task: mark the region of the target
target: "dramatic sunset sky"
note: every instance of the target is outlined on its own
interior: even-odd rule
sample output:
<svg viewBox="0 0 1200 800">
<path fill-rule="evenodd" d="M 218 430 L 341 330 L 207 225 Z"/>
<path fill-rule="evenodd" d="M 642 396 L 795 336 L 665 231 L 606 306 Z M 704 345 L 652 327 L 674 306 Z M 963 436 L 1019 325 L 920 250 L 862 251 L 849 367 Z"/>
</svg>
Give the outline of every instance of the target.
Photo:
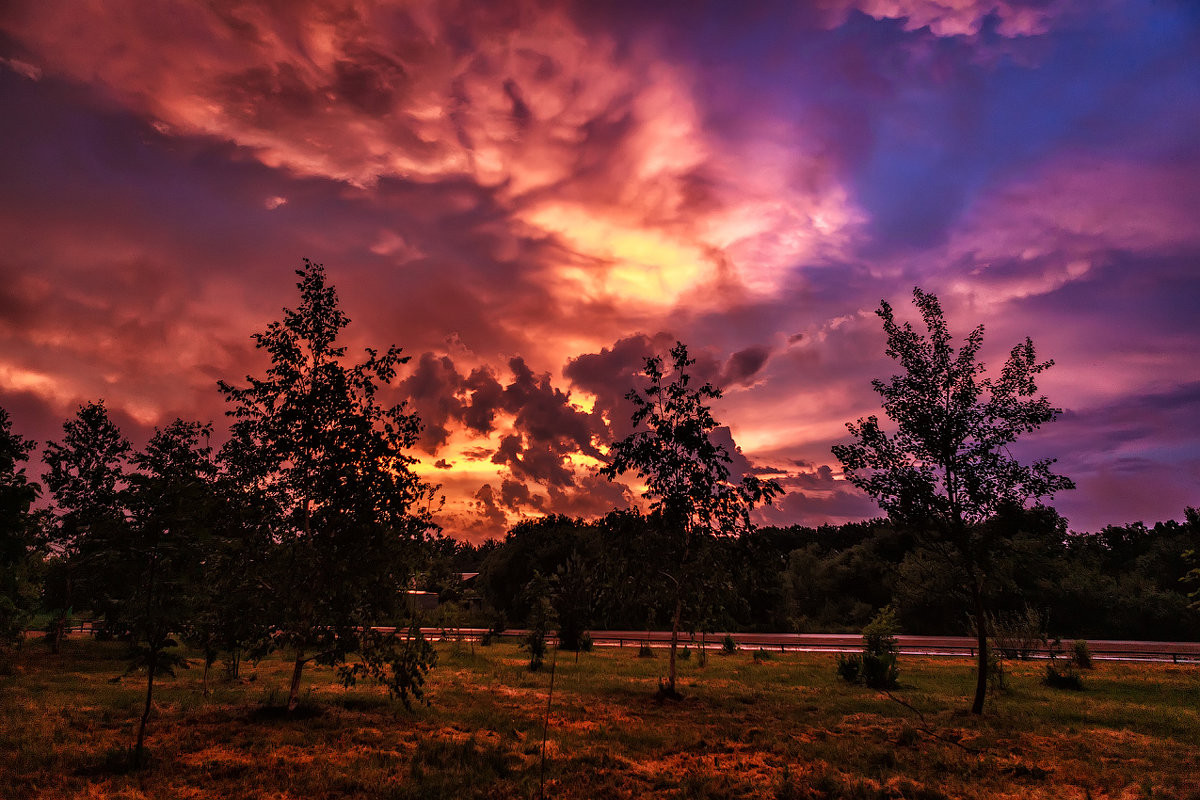
<svg viewBox="0 0 1200 800">
<path fill-rule="evenodd" d="M 845 439 L 844 423 L 879 409 L 868 381 L 894 372 L 874 310 L 884 298 L 909 320 L 914 284 L 940 295 L 956 334 L 986 324 L 985 360 L 994 367 L 1027 334 L 1055 365 L 1040 384 L 1064 415 L 1018 448 L 1023 458 L 1054 456 L 1079 488 L 1054 500 L 1075 530 L 1177 517 L 1200 496 L 1200 4 L 1186 0 L 817 0 L 813 2 L 535 2 L 312 0 L 7 0 L 0 11 L 0 398 L 18 432 L 44 443 L 81 402 L 103 398 L 135 446 L 176 416 L 226 423 L 216 381 L 264 371 L 249 336 L 296 302 L 294 271 L 305 257 L 324 263 L 351 319 L 350 347 L 399 345 L 413 357 L 397 390 L 423 417 L 420 473 L 444 486 L 446 532 L 476 540 L 500 534 L 520 517 L 550 512 L 590 516 L 627 503 L 631 492 L 596 475 L 606 444 L 629 430 L 625 393 L 644 357 L 683 339 L 725 395 L 714 408 L 739 469 L 777 475 L 788 493 L 760 521 L 813 524 L 874 517 L 877 507 L 842 480 L 829 446 Z"/>
</svg>

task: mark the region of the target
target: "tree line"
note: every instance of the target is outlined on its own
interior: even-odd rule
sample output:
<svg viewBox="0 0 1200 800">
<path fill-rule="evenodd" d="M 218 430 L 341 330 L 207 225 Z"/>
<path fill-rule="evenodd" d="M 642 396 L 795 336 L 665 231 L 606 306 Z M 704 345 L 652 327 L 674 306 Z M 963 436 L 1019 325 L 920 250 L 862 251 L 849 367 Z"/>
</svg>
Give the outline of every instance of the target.
<svg viewBox="0 0 1200 800">
<path fill-rule="evenodd" d="M 913 535 L 884 518 L 838 525 L 765 527 L 714 541 L 704 581 L 688 597 L 689 633 L 725 631 L 827 633 L 861 630 L 880 608 L 893 607 L 904 632 L 926 635 L 965 635 L 973 632 L 964 596 L 950 570 L 917 542 Z M 1200 542 L 1200 511 L 1188 509 L 1187 520 L 1107 526 L 1094 533 L 1068 533 L 1065 520 L 1051 509 L 1027 510 L 1008 520 L 1014 532 L 995 575 L 989 615 L 1016 618 L 1031 610 L 1040 614 L 1046 634 L 1067 638 L 1193 641 L 1200 637 L 1200 610 L 1190 604 L 1189 563 L 1182 555 Z M 669 621 L 670 611 L 654 562 L 643 550 L 650 519 L 632 511 L 615 511 L 593 521 L 555 515 L 519 523 L 501 540 L 475 545 L 451 542 L 435 558 L 445 567 L 432 570 L 430 586 L 463 619 L 479 625 L 521 623 L 531 610 L 524 588 L 536 574 L 549 578 L 552 604 L 565 636 L 568 631 L 658 629 Z M 481 572 L 472 588 L 460 583 L 458 572 Z M 474 592 L 483 600 L 483 611 L 469 613 Z"/>
<path fill-rule="evenodd" d="M 731 455 L 713 439 L 715 387 L 693 382 L 686 345 L 645 360 L 642 387 L 628 392 L 635 432 L 610 446 L 602 473 L 612 479 L 631 473 L 644 489 L 647 510 L 617 510 L 591 522 L 554 515 L 520 522 L 502 541 L 475 547 L 442 537 L 433 520 L 439 494 L 412 470 L 420 420 L 404 406 L 381 401 L 406 357 L 394 346 L 351 361 L 337 337 L 349 323 L 322 266 L 306 261 L 297 274 L 300 304 L 252 338 L 271 360 L 263 374 L 220 385 L 231 421 L 227 442 L 214 450 L 211 423 L 176 419 L 134 451 L 100 401 L 83 405 L 44 449 L 46 508 L 38 511 L 39 486 L 24 471 L 35 444 L 14 433 L 7 413 L 0 409 L 0 635 L 18 645 L 34 611 L 50 612 L 49 638 L 56 649 L 72 616 L 85 610 L 105 632 L 131 642 L 130 666 L 146 674 L 146 702 L 137 740 L 139 753 L 156 678 L 179 666 L 182 640 L 202 654 L 206 670 L 220 659 L 230 672 L 274 649 L 293 659 L 287 708 L 295 709 L 306 664 L 332 665 L 347 685 L 365 677 L 380 681 L 403 702 L 421 698 L 424 679 L 437 657 L 405 603 L 405 589 L 419 582 L 451 603 L 468 599 L 458 573 L 477 570 L 483 617 L 494 627 L 554 624 L 564 647 L 582 647 L 589 628 L 671 628 L 671 663 L 663 694 L 673 698 L 680 634 L 728 629 L 817 631 L 859 627 L 880 608 L 894 607 L 905 630 L 956 634 L 970 624 L 979 639 L 979 713 L 987 668 L 988 626 L 1007 614 L 1036 608 L 1061 635 L 1196 638 L 1197 612 L 1184 584 L 1200 532 L 1196 510 L 1188 509 L 1186 522 L 1104 528 L 1099 534 L 1071 534 L 1047 500 L 1073 485 L 1047 459 L 1024 465 L 1009 455 L 1009 444 L 1059 414 L 1037 390 L 1035 378 L 1053 363 L 1038 361 L 1030 339 L 1013 348 L 998 377 L 988 377 L 977 359 L 983 327 L 955 346 L 935 296 L 914 291 L 927 333 L 897 323 L 887 302 L 878 309 L 899 374 L 875 382 L 887 421 L 870 417 L 847 425 L 851 441 L 833 448 L 848 479 L 878 501 L 887 518 L 838 526 L 757 529 L 750 513 L 782 492 L 774 481 L 730 474 Z"/>
</svg>

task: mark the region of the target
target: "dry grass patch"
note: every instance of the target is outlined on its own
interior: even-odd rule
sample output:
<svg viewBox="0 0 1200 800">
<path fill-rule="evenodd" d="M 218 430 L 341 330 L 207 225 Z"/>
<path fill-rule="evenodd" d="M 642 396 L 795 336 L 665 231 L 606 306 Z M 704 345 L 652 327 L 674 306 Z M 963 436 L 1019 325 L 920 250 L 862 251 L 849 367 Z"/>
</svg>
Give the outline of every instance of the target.
<svg viewBox="0 0 1200 800">
<path fill-rule="evenodd" d="M 1088 675 L 1085 693 L 1060 693 L 1040 685 L 1040 663 L 1012 664 L 1009 693 L 993 697 L 983 719 L 964 712 L 973 682 L 968 663 L 933 659 L 905 659 L 898 695 L 921 715 L 882 694 L 838 682 L 832 656 L 778 653 L 755 664 L 752 651 L 712 657 L 703 669 L 693 660 L 681 663 L 682 702 L 654 701 L 662 659 L 637 659 L 637 647 L 558 657 L 546 750 L 546 796 L 558 798 L 627 797 L 726 798 L 937 798 L 956 797 L 1200 798 L 1200 680 L 1194 667 L 1104 664 Z M 205 698 L 198 669 L 163 682 L 148 736 L 151 765 L 133 774 L 122 767 L 122 755 L 132 740 L 141 689 L 138 677 L 111 682 L 123 670 L 121 644 L 72 640 L 61 657 L 31 645 L 16 673 L 0 682 L 0 798 L 472 798 L 537 797 L 550 673 L 528 673 L 526 658 L 510 642 L 472 650 L 460 644 L 445 644 L 428 684 L 430 704 L 409 711 L 370 685 L 346 690 L 326 668 L 306 672 L 304 704 L 297 715 L 282 711 L 289 664 L 271 659 L 247 668 L 241 681 L 212 680 L 212 693 Z"/>
</svg>

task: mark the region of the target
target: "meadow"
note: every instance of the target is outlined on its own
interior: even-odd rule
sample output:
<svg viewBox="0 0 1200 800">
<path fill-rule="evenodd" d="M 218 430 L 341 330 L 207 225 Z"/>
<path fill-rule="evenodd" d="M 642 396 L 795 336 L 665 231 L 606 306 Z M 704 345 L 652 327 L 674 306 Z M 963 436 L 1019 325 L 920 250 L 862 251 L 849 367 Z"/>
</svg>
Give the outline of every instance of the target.
<svg viewBox="0 0 1200 800">
<path fill-rule="evenodd" d="M 1042 662 L 1008 663 L 1008 690 L 992 695 L 983 718 L 967 713 L 974 675 L 966 660 L 906 657 L 901 660 L 900 687 L 889 695 L 838 680 L 832 654 L 712 652 L 703 666 L 695 655 L 680 664 L 682 701 L 657 702 L 654 692 L 666 670 L 666 652 L 639 659 L 636 646 L 556 655 L 549 717 L 546 712 L 552 672 L 529 673 L 527 655 L 513 643 L 441 642 L 424 704 L 409 710 L 369 684 L 345 689 L 330 668 L 306 670 L 302 707 L 289 716 L 283 709 L 290 666 L 280 657 L 245 666 L 239 680 L 225 680 L 215 668 L 206 697 L 199 665 L 158 682 L 148 737 L 149 765 L 131 771 L 126 764 L 144 694 L 144 675 L 124 676 L 123 644 L 72 638 L 57 656 L 41 643 L 29 641 L 12 673 L 0 676 L 0 798 L 31 798 L 537 798 L 898 798 L 994 797 L 1075 798 L 1200 798 L 1200 666 L 1103 662 L 1085 676 L 1085 691 L 1075 693 L 1042 686 Z"/>
</svg>

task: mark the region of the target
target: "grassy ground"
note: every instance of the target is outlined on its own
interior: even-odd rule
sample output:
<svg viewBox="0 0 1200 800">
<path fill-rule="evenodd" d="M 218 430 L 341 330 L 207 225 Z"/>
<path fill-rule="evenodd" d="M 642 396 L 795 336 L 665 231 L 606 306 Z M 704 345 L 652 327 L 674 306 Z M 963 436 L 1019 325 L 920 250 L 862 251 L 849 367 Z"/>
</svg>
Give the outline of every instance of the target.
<svg viewBox="0 0 1200 800">
<path fill-rule="evenodd" d="M 703 668 L 693 659 L 681 663 L 682 702 L 659 703 L 652 699 L 667 658 L 638 659 L 636 647 L 558 656 L 544 773 L 546 797 L 812 798 L 1071 797 L 1200 798 L 1200 667 L 1101 664 L 1080 694 L 1042 687 L 1039 662 L 1013 665 L 1009 692 L 991 697 L 989 712 L 981 719 L 966 713 L 973 682 L 970 665 L 962 661 L 904 658 L 897 699 L 837 681 L 832 655 L 777 653 L 757 664 L 752 653 L 712 654 Z M 370 686 L 344 690 L 328 669 L 308 669 L 304 705 L 291 717 L 281 712 L 290 665 L 272 658 L 244 671 L 241 682 L 212 681 L 213 692 L 205 698 L 198 667 L 162 681 L 148 735 L 151 765 L 135 773 L 124 769 L 126 749 L 133 741 L 145 682 L 137 676 L 112 681 L 123 670 L 121 644 L 74 639 L 58 657 L 31 641 L 13 674 L 0 677 L 0 797 L 7 798 L 521 798 L 538 797 L 549 672 L 529 674 L 524 655 L 512 645 L 441 644 L 439 665 L 429 678 L 429 706 L 408 711 Z"/>
</svg>

